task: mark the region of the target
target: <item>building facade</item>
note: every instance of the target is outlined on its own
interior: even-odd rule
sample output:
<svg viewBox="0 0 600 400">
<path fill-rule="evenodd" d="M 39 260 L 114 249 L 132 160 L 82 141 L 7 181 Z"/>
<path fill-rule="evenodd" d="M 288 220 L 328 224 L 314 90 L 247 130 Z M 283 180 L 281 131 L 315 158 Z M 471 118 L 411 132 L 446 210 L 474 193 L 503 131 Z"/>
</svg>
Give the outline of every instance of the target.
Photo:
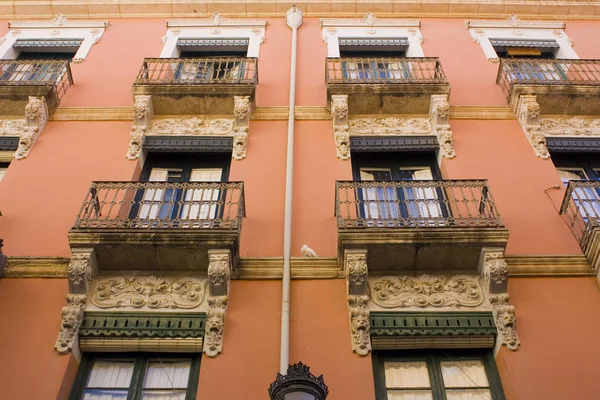
<svg viewBox="0 0 600 400">
<path fill-rule="evenodd" d="M 0 237 L 3 241 L 0 279 L 1 399 L 265 399 L 281 365 L 301 361 L 323 376 L 331 399 L 596 399 L 600 294 L 598 285 L 600 200 L 600 64 L 598 8 L 588 3 L 539 1 L 524 4 L 368 3 L 313 1 L 295 5 L 272 1 L 229 3 L 162 2 L 65 4 L 45 2 L 0 7 Z M 287 301 L 285 277 L 288 266 L 292 278 Z"/>
</svg>

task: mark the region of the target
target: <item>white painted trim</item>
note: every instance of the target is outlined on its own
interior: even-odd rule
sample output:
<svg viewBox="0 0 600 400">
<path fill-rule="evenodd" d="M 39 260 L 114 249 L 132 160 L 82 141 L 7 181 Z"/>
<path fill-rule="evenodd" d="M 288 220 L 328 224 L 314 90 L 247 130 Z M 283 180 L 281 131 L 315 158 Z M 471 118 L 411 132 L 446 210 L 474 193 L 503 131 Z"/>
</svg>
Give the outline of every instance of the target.
<svg viewBox="0 0 600 400">
<path fill-rule="evenodd" d="M 201 19 L 179 20 L 171 20 L 167 21 L 167 28 L 176 28 L 199 27 L 213 27 L 217 26 L 224 27 L 259 27 L 266 28 L 267 20 L 238 19 L 221 19 L 218 24 L 214 22 L 214 15 L 209 19 Z"/>
<path fill-rule="evenodd" d="M 328 57 L 340 57 L 339 42 L 338 38 L 408 38 L 409 44 L 406 54 L 407 57 L 424 57 L 424 53 L 421 45 L 423 38 L 418 27 L 377 27 L 373 26 L 357 27 L 330 27 L 322 29 L 322 40 L 328 44 Z"/>
<path fill-rule="evenodd" d="M 11 21 L 9 24 L 10 30 L 4 37 L 0 38 L 0 59 L 14 59 L 18 56 L 19 52 L 12 47 L 17 39 L 51 40 L 56 39 L 81 39 L 82 43 L 74 57 L 73 62 L 80 62 L 84 60 L 89 52 L 92 46 L 100 40 L 104 33 L 108 25 L 108 21 L 70 21 L 58 14 L 52 21 Z"/>
<path fill-rule="evenodd" d="M 561 21 L 524 21 L 519 19 L 515 14 L 511 14 L 506 20 L 471 20 L 465 21 L 465 26 L 468 28 L 505 28 L 512 29 L 516 28 L 533 29 L 559 29 L 563 30 L 565 27 L 565 23 Z"/>
<path fill-rule="evenodd" d="M 533 39 L 554 40 L 558 43 L 560 47 L 556 52 L 556 58 L 567 59 L 579 59 L 579 57 L 572 47 L 571 41 L 564 31 L 564 29 L 540 28 L 533 29 L 529 28 L 520 29 L 519 27 L 494 27 L 486 28 L 478 27 L 476 28 L 469 24 L 469 31 L 475 42 L 480 44 L 488 61 L 494 61 L 499 58 L 490 41 L 490 38 L 494 39 L 519 40 Z"/>
<path fill-rule="evenodd" d="M 219 25 L 201 26 L 196 26 L 176 28 L 169 28 L 162 40 L 164 45 L 159 58 L 178 58 L 181 52 L 177 47 L 177 42 L 178 38 L 199 38 L 208 39 L 231 38 L 247 38 L 249 42 L 248 46 L 247 57 L 254 57 L 258 58 L 260 46 L 264 41 L 264 37 L 266 28 L 266 21 L 262 25 L 248 26 L 228 26 L 224 24 Z"/>
<path fill-rule="evenodd" d="M 420 20 L 385 19 L 379 19 L 375 18 L 371 23 L 366 17 L 359 19 L 320 19 L 321 26 L 322 28 L 331 27 L 367 27 L 365 26 L 374 27 L 420 27 Z"/>
</svg>

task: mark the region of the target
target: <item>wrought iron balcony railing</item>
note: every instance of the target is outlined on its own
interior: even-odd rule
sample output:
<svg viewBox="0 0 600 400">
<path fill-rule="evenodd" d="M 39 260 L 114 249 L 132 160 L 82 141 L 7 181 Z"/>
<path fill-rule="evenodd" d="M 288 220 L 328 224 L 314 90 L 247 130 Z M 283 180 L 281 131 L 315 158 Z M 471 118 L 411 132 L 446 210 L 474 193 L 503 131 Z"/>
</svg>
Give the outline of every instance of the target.
<svg viewBox="0 0 600 400">
<path fill-rule="evenodd" d="M 486 180 L 420 180 L 422 181 L 338 181 L 336 192 L 336 213 L 339 229 L 413 228 L 422 227 L 501 227 L 502 223 Z"/>
<path fill-rule="evenodd" d="M 600 227 L 600 181 L 570 181 L 561 206 L 560 212 L 566 219 L 572 231 L 584 250 L 586 249 L 592 232 L 596 227 Z"/>
<path fill-rule="evenodd" d="M 93 182 L 75 222 L 74 229 L 139 229 L 143 230 L 162 229 L 217 229 L 239 231 L 245 214 L 243 182 L 192 182 L 182 183 L 160 182 Z"/>
<path fill-rule="evenodd" d="M 403 84 L 444 84 L 448 83 L 442 68 L 439 58 L 413 58 L 353 57 L 334 58 L 330 57 L 326 62 L 326 84 L 382 84 L 386 83 Z"/>
<path fill-rule="evenodd" d="M 563 86 L 570 85 L 600 86 L 600 60 L 564 59 L 501 59 L 497 77 L 497 82 L 509 99 L 515 84 L 538 85 L 559 85 Z"/>
<path fill-rule="evenodd" d="M 69 62 L 65 60 L 0 60 L 0 86 L 52 86 L 59 101 L 68 89 L 73 83 Z"/>
<path fill-rule="evenodd" d="M 256 85 L 258 78 L 258 74 L 256 58 L 230 57 L 213 57 L 209 58 L 146 58 L 135 82 L 136 85 L 168 84 L 181 84 L 185 85 L 196 84 L 239 84 Z"/>
</svg>

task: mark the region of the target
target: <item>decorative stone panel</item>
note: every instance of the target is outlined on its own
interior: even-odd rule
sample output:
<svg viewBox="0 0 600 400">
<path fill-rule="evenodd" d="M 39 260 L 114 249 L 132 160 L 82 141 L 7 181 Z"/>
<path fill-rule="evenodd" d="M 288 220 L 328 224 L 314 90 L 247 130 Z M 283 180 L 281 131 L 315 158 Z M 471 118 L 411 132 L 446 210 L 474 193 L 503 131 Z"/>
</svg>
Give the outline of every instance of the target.
<svg viewBox="0 0 600 400">
<path fill-rule="evenodd" d="M 366 261 L 367 257 L 367 250 L 346 250 L 344 254 L 344 267 L 347 279 L 349 312 L 351 329 L 351 336 L 353 351 L 362 356 L 367 355 L 371 349 L 369 312 L 367 306 L 369 298 L 368 291 L 368 269 Z"/>
</svg>

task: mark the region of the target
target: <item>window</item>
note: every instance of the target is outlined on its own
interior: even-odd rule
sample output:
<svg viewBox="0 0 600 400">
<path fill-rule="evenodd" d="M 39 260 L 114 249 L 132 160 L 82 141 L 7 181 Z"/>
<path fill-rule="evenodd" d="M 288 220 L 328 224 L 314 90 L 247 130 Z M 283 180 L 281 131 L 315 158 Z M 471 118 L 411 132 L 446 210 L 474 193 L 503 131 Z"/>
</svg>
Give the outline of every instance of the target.
<svg viewBox="0 0 600 400">
<path fill-rule="evenodd" d="M 592 155 L 578 154 L 553 154 L 552 159 L 559 175 L 566 188 L 570 180 L 579 180 L 600 181 L 600 157 Z M 587 222 L 589 218 L 600 219 L 600 189 L 597 187 L 581 187 L 575 189 L 572 194 L 572 198 L 576 205 L 583 219 Z"/>
<path fill-rule="evenodd" d="M 179 39 L 177 48 L 180 50 L 179 58 L 188 59 L 180 62 L 175 73 L 176 79 L 181 80 L 197 80 L 213 82 L 225 81 L 229 82 L 243 80 L 245 76 L 245 64 L 244 59 L 247 53 L 248 43 L 248 39 L 224 39 L 220 40 L 198 39 Z"/>
<path fill-rule="evenodd" d="M 150 153 L 141 176 L 141 182 L 157 182 L 172 183 L 172 185 L 149 185 L 136 193 L 135 200 L 130 212 L 130 219 L 139 220 L 141 225 L 155 227 L 162 223 L 173 225 L 173 220 L 189 227 L 189 224 L 212 224 L 223 212 L 227 191 L 221 189 L 219 185 L 195 185 L 198 187 L 186 187 L 185 183 L 198 182 L 222 182 L 228 179 L 230 155 L 168 154 Z"/>
<path fill-rule="evenodd" d="M 429 352 L 405 351 L 383 351 L 373 352 L 373 365 L 377 400 L 501 400 L 505 399 L 493 356 L 491 351 L 446 351 L 442 350 Z"/>
<path fill-rule="evenodd" d="M 339 38 L 339 45 L 340 57 L 347 59 L 342 61 L 342 70 L 344 78 L 348 78 L 360 80 L 381 79 L 403 79 L 410 78 L 411 72 L 410 64 L 406 57 L 406 50 L 409 44 L 407 38 L 387 39 L 365 39 L 359 38 L 349 39 Z"/>
<path fill-rule="evenodd" d="M 138 353 L 129 355 L 125 354 L 98 354 L 86 354 L 80 365 L 74 385 L 69 400 L 191 400 L 195 400 L 198 384 L 200 361 L 200 355 L 179 355 Z"/>
<path fill-rule="evenodd" d="M 354 181 L 377 182 L 372 185 L 367 185 L 357 192 L 360 216 L 373 226 L 396 226 L 398 219 L 406 219 L 406 224 L 423 226 L 436 225 L 443 225 L 448 213 L 443 201 L 444 197 L 443 189 L 437 187 L 433 184 L 422 183 L 418 184 L 398 184 L 393 181 L 428 181 L 441 178 L 435 159 L 435 153 L 395 153 L 388 155 L 376 154 L 354 154 L 352 158 Z"/>
</svg>

